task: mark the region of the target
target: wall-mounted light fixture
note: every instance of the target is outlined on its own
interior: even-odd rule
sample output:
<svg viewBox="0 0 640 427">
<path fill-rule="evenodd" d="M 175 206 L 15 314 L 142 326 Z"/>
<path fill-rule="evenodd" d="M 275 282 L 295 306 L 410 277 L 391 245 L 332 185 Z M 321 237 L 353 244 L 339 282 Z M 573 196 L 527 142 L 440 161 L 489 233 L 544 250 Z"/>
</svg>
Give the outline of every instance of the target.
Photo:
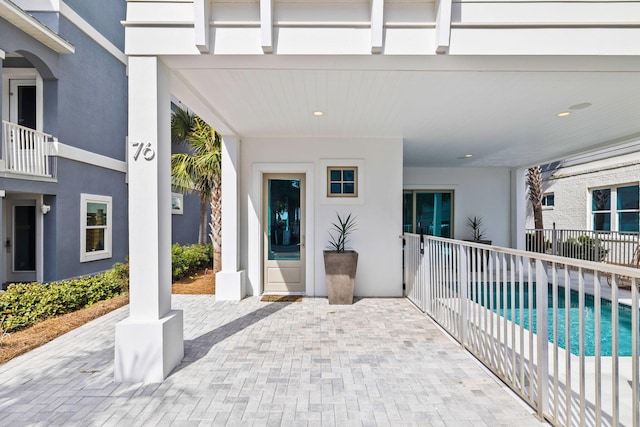
<svg viewBox="0 0 640 427">
<path fill-rule="evenodd" d="M 49 205 L 44 204 L 42 205 L 41 206 L 41 211 L 43 215 L 46 215 L 51 210 L 51 206 Z"/>
</svg>

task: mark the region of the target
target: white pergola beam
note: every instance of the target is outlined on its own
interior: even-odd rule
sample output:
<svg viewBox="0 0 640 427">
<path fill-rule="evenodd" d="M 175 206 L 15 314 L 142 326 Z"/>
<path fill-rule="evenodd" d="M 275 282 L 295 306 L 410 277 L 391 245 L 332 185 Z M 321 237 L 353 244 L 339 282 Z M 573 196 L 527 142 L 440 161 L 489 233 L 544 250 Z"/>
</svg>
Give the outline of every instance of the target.
<svg viewBox="0 0 640 427">
<path fill-rule="evenodd" d="M 451 30 L 452 8 L 452 0 L 439 0 L 437 4 L 436 27 L 436 54 L 445 54 L 449 52 Z"/>
<path fill-rule="evenodd" d="M 273 53 L 273 0 L 260 0 L 260 13 L 261 35 L 261 43 L 262 49 L 264 53 Z"/>
<path fill-rule="evenodd" d="M 195 44 L 198 49 L 201 53 L 209 53 L 209 44 L 210 34 L 209 27 L 210 5 L 209 0 L 194 0 L 193 4 L 194 10 L 194 22 Z"/>
<path fill-rule="evenodd" d="M 375 54 L 382 53 L 383 48 L 384 22 L 383 18 L 384 10 L 384 0 L 371 0 L 371 53 Z"/>
</svg>

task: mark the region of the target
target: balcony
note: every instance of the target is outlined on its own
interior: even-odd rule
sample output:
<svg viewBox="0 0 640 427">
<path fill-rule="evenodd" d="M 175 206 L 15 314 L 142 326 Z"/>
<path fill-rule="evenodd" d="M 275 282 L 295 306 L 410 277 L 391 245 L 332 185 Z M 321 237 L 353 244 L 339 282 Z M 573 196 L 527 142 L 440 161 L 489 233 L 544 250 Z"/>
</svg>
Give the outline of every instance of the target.
<svg viewBox="0 0 640 427">
<path fill-rule="evenodd" d="M 51 135 L 9 122 L 3 120 L 2 125 L 2 156 L 0 160 L 4 163 L 4 172 L 13 175 L 18 175 L 26 177 L 55 179 L 56 166 L 55 157 L 56 150 L 55 145 L 55 139 Z"/>
</svg>

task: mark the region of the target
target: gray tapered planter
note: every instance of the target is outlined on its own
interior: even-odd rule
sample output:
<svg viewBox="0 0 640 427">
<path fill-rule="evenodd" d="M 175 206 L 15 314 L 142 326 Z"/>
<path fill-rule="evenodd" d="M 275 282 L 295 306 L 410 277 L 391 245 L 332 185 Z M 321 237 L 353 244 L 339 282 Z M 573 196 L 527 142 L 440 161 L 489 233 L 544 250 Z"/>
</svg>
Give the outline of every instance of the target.
<svg viewBox="0 0 640 427">
<path fill-rule="evenodd" d="M 337 252 L 335 251 L 324 251 L 324 258 L 326 278 L 327 283 L 329 304 L 352 304 L 353 300 L 358 256 L 358 252 L 352 251 Z"/>
</svg>

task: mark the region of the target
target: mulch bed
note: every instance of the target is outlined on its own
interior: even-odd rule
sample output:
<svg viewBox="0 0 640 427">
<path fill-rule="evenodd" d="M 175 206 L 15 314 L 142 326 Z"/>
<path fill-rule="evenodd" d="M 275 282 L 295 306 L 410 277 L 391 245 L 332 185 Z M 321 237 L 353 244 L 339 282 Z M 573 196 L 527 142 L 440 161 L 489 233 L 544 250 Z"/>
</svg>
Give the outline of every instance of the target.
<svg viewBox="0 0 640 427">
<path fill-rule="evenodd" d="M 197 272 L 172 284 L 172 294 L 215 294 L 215 274 L 210 270 L 206 269 Z"/>
<path fill-rule="evenodd" d="M 262 302 L 301 302 L 303 297 L 298 295 L 263 295 L 261 299 Z"/>
<path fill-rule="evenodd" d="M 89 307 L 70 313 L 45 320 L 34 325 L 26 329 L 12 333 L 6 338 L 2 340 L 0 347 L 0 365 L 19 355 L 23 354 L 52 340 L 88 322 L 125 305 L 129 303 L 129 298 L 128 294 L 124 294 L 105 301 L 101 301 Z"/>
</svg>

